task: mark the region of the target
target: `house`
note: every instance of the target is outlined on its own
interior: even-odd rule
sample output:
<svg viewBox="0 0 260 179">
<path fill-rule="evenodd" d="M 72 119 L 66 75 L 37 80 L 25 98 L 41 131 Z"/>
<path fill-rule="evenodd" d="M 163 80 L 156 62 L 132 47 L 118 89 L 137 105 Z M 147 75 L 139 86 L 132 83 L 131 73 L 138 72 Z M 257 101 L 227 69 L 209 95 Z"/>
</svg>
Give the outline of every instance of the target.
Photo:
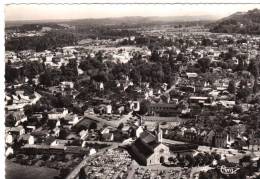
<svg viewBox="0 0 260 179">
<path fill-rule="evenodd" d="M 104 83 L 102 82 L 96 82 L 95 84 L 95 88 L 100 91 L 103 91 L 104 89 Z"/>
<path fill-rule="evenodd" d="M 13 136 L 10 134 L 6 134 L 5 139 L 5 143 L 10 145 L 13 144 L 13 140 L 14 140 Z"/>
<path fill-rule="evenodd" d="M 114 134 L 112 133 L 106 133 L 102 134 L 102 139 L 105 141 L 109 142 L 114 141 Z"/>
<path fill-rule="evenodd" d="M 47 136 L 44 140 L 43 144 L 49 145 L 55 141 L 56 139 L 56 137 L 52 136 Z"/>
<path fill-rule="evenodd" d="M 192 96 L 189 98 L 189 102 L 192 103 L 202 103 L 203 104 L 207 102 L 210 98 L 209 97 L 197 96 Z"/>
<path fill-rule="evenodd" d="M 191 93 L 195 93 L 196 89 L 196 87 L 191 85 L 189 85 L 183 86 L 185 85 L 181 86 L 178 88 L 182 91 Z"/>
<path fill-rule="evenodd" d="M 139 111 L 140 109 L 140 102 L 138 101 L 133 101 L 132 103 L 131 101 L 130 108 L 131 109 L 134 111 Z"/>
<path fill-rule="evenodd" d="M 20 136 L 18 140 L 19 141 L 24 144 L 34 144 L 35 140 L 34 136 L 33 136 L 29 134 L 24 134 Z"/>
<path fill-rule="evenodd" d="M 221 148 L 227 148 L 231 147 L 231 145 L 235 142 L 234 137 L 234 135 L 229 131 L 223 130 L 225 131 L 216 131 L 212 130 L 208 132 L 208 133 L 204 138 L 204 143 L 206 143 L 208 145 Z"/>
<path fill-rule="evenodd" d="M 99 105 L 96 109 L 98 112 L 98 113 L 103 114 L 103 113 L 107 114 L 111 114 L 112 112 L 112 106 L 110 104 L 106 105 L 104 104 Z"/>
<path fill-rule="evenodd" d="M 203 133 L 205 134 L 203 141 L 204 143 L 210 146 L 214 145 L 214 140 L 215 132 L 212 130 L 211 130 L 208 132 L 204 131 Z"/>
<path fill-rule="evenodd" d="M 53 141 L 50 145 L 51 146 L 63 146 L 67 145 L 69 141 L 67 140 L 65 140 L 57 139 Z"/>
<path fill-rule="evenodd" d="M 216 147 L 226 148 L 228 145 L 229 135 L 224 131 L 220 131 L 222 132 L 216 132 L 214 138 L 215 138 L 214 145 Z"/>
<path fill-rule="evenodd" d="M 33 114 L 32 114 L 28 120 L 31 121 L 35 121 L 40 122 L 41 121 L 43 117 L 42 113 L 35 113 Z"/>
<path fill-rule="evenodd" d="M 52 130 L 54 134 L 54 136 L 59 137 L 60 136 L 60 132 L 61 130 L 59 125 L 58 127 L 56 123 L 56 127 Z M 59 122 L 60 121 L 56 122 L 59 123 Z"/>
<path fill-rule="evenodd" d="M 117 108 L 117 112 L 120 114 L 122 114 L 124 112 L 125 108 L 124 106 L 119 106 L 121 107 Z"/>
<path fill-rule="evenodd" d="M 57 109 L 53 109 L 48 115 L 48 119 L 57 119 L 64 118 L 68 113 L 68 109 L 64 108 L 55 108 Z"/>
<path fill-rule="evenodd" d="M 64 81 L 62 82 L 61 83 L 61 87 L 63 90 L 67 88 L 72 89 L 74 88 L 74 83 L 69 81 Z"/>
<path fill-rule="evenodd" d="M 139 126 L 136 131 L 136 137 L 139 138 L 140 136 L 144 131 L 144 130 L 143 126 Z"/>
<path fill-rule="evenodd" d="M 40 123 L 36 121 L 28 121 L 28 122 L 25 128 L 26 130 L 26 132 L 31 132 L 35 130 L 36 130 L 36 127 L 37 129 L 40 125 Z"/>
<path fill-rule="evenodd" d="M 25 134 L 25 128 L 24 130 L 23 126 L 19 126 L 15 127 L 10 128 L 10 130 L 9 131 L 11 135 L 21 136 L 21 135 Z"/>
<path fill-rule="evenodd" d="M 193 78 L 197 78 L 198 76 L 198 74 L 196 73 L 188 73 L 187 71 L 186 76 L 188 79 Z"/>
<path fill-rule="evenodd" d="M 66 124 L 64 125 L 70 125 L 74 126 L 75 125 L 80 121 L 79 117 L 75 114 L 74 115 L 72 114 L 68 114 L 70 115 L 66 115 L 63 119 L 65 119 L 62 121 Z"/>
<path fill-rule="evenodd" d="M 41 127 L 31 132 L 31 135 L 35 137 L 35 139 L 39 140 L 43 140 L 50 135 L 49 131 L 45 129 L 42 129 Z"/>
<path fill-rule="evenodd" d="M 25 145 L 21 147 L 21 151 L 22 151 L 26 154 L 49 154 L 50 147 L 49 145 L 45 145 L 41 144 L 42 145 L 32 144 L 33 145 L 29 144 L 25 144 Z"/>
<path fill-rule="evenodd" d="M 25 116 L 24 111 L 15 111 L 10 114 L 11 116 L 9 117 L 13 117 L 13 120 L 17 122 L 17 124 L 22 122 L 27 121 L 27 117 Z"/>
<path fill-rule="evenodd" d="M 80 140 L 80 138 L 77 134 L 73 133 L 71 133 L 66 136 L 66 140 L 72 141 L 79 140 Z"/>
<path fill-rule="evenodd" d="M 15 153 L 14 152 L 14 151 L 12 147 L 8 147 L 5 152 L 5 156 L 7 157 Z"/>
<path fill-rule="evenodd" d="M 48 119 L 47 123 L 48 127 L 53 128 L 61 126 L 60 125 L 60 123 L 59 118 L 51 118 L 49 119 Z"/>
<path fill-rule="evenodd" d="M 217 98 L 220 93 L 221 92 L 217 90 L 213 90 L 208 93 L 208 94 L 214 98 L 215 100 Z"/>
<path fill-rule="evenodd" d="M 239 105 L 242 109 L 243 112 L 248 111 L 249 111 L 250 108 L 254 106 L 252 104 L 244 103 L 243 103 Z"/>
<path fill-rule="evenodd" d="M 250 135 L 249 141 L 248 150 L 255 152 L 260 151 L 260 134 L 258 131 L 253 133 Z"/>
<path fill-rule="evenodd" d="M 97 151 L 93 148 L 91 148 L 89 152 L 89 154 L 90 156 L 96 154 Z"/>
<path fill-rule="evenodd" d="M 112 105 L 108 104 L 110 105 L 106 105 L 105 108 L 107 114 L 111 114 L 112 112 Z"/>
<path fill-rule="evenodd" d="M 220 104 L 226 108 L 231 109 L 235 106 L 236 102 L 235 101 L 221 100 L 216 103 Z"/>
<path fill-rule="evenodd" d="M 52 147 L 52 144 L 49 148 L 49 153 L 52 154 L 64 154 L 65 150 L 66 147 L 63 145 L 53 145 Z"/>
<path fill-rule="evenodd" d="M 189 129 L 184 132 L 184 137 L 188 142 L 192 142 L 196 140 L 197 138 L 197 134 L 196 130 Z"/>
<path fill-rule="evenodd" d="M 85 148 L 83 148 L 80 146 L 66 146 L 65 150 L 65 154 L 79 154 L 77 155 L 82 154 L 88 154 L 89 152 L 89 150 Z"/>
</svg>

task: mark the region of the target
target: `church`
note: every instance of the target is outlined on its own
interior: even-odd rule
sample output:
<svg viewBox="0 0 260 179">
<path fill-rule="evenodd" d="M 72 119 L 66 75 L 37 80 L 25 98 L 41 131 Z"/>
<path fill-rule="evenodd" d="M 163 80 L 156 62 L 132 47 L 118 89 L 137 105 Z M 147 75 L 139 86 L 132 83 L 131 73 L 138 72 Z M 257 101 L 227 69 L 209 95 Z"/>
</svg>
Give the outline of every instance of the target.
<svg viewBox="0 0 260 179">
<path fill-rule="evenodd" d="M 137 138 L 135 142 L 131 144 L 128 149 L 129 153 L 139 164 L 148 166 L 149 165 L 156 165 L 161 164 L 167 161 L 170 156 L 170 150 L 168 146 L 162 143 L 162 132 L 160 128 L 158 127 L 155 135 L 150 132 L 146 131 L 142 132 L 139 138 Z"/>
</svg>

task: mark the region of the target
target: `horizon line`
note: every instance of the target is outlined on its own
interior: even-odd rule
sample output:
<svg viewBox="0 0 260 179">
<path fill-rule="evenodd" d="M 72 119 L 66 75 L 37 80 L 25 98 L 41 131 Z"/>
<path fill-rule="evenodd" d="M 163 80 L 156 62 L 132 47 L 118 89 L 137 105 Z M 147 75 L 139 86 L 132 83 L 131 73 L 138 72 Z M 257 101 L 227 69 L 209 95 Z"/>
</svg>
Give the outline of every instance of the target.
<svg viewBox="0 0 260 179">
<path fill-rule="evenodd" d="M 183 17 L 201 17 L 201 18 L 205 17 L 209 17 L 215 20 L 216 20 L 223 17 L 219 17 L 211 14 L 206 15 L 206 14 L 204 15 L 199 15 L 195 16 L 191 15 L 187 15 L 165 16 L 146 16 L 122 16 L 116 17 L 118 16 L 101 17 L 96 17 L 98 18 L 93 17 L 75 18 L 70 18 L 72 19 L 67 18 L 63 19 L 30 19 L 18 20 L 20 19 L 14 20 L 5 20 L 5 22 L 11 22 L 34 21 L 64 21 L 81 20 L 94 20 L 107 19 L 111 19 L 128 18 L 166 18 Z M 193 19 L 192 21 L 194 21 Z"/>
</svg>

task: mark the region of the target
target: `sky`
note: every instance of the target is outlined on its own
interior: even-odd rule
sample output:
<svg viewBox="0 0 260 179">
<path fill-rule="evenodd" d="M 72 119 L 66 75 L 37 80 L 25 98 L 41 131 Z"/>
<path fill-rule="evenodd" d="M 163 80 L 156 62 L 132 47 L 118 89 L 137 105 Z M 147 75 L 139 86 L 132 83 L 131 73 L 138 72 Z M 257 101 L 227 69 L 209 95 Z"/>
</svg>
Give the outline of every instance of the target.
<svg viewBox="0 0 260 179">
<path fill-rule="evenodd" d="M 45 20 L 68 19 L 97 18 L 112 17 L 135 16 L 202 16 L 207 15 L 219 18 L 225 17 L 236 12 L 241 11 L 247 11 L 251 9 L 258 8 L 260 9 L 260 4 L 173 4 L 169 5 L 161 4 L 128 4 L 126 5 L 120 4 L 77 4 L 23 4 L 13 4 L 9 5 L 5 5 L 5 21 L 34 20 Z"/>
</svg>

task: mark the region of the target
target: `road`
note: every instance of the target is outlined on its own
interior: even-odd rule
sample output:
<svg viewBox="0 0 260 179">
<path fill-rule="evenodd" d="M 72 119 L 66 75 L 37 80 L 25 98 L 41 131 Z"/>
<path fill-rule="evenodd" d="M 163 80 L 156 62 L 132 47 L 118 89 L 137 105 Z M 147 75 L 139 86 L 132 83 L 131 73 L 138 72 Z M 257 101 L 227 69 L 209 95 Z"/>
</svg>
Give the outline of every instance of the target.
<svg viewBox="0 0 260 179">
<path fill-rule="evenodd" d="M 217 148 L 212 147 L 212 148 L 208 146 L 199 146 L 198 149 L 198 151 L 209 152 L 209 153 L 211 152 L 215 152 L 221 154 L 230 154 L 230 153 L 238 155 L 240 154 L 240 155 L 242 154 L 237 151 L 239 150 L 233 149 Z"/>
<path fill-rule="evenodd" d="M 176 88 L 176 86 L 179 82 L 180 81 L 180 77 L 178 77 L 175 83 L 168 89 L 164 92 L 164 94 L 168 93 L 172 90 Z"/>
<path fill-rule="evenodd" d="M 20 109 L 19 110 L 24 108 L 24 106 L 28 105 L 32 105 L 36 103 L 42 96 L 38 93 L 36 91 L 34 92 L 35 98 L 29 100 L 27 99 L 22 98 L 22 100 L 26 101 L 21 103 L 20 100 L 18 102 L 14 102 L 12 105 L 8 105 L 5 107 L 9 110 L 16 110 Z"/>
<path fill-rule="evenodd" d="M 215 152 L 223 157 L 225 157 L 228 161 L 233 162 L 238 162 L 243 156 L 247 155 L 251 155 L 253 153 L 249 150 L 244 150 L 245 153 L 242 153 L 235 149 L 231 149 L 217 148 L 213 148 L 211 149 L 210 147 L 206 146 L 199 146 L 198 149 L 198 151 L 210 153 Z M 260 153 L 258 152 L 254 152 L 254 155 L 258 157 L 260 157 Z"/>
<path fill-rule="evenodd" d="M 88 144 L 101 144 L 112 145 L 116 145 L 118 146 L 123 143 L 115 142 L 111 142 L 97 141 L 84 141 Z"/>
<path fill-rule="evenodd" d="M 89 115 L 84 115 L 84 119 L 85 118 L 95 121 L 105 124 L 112 127 L 117 128 L 118 126 L 116 122 L 112 121 L 108 121 L 108 120 L 97 117 L 94 115 L 93 115 L 87 114 Z"/>
<path fill-rule="evenodd" d="M 97 121 L 101 123 L 105 124 L 109 126 L 111 126 L 115 128 L 117 128 L 118 127 L 120 123 L 126 123 L 129 118 L 131 117 L 132 113 L 128 113 L 130 114 L 124 115 L 118 120 L 109 121 L 105 119 L 97 117 L 97 116 L 89 114 L 85 115 L 84 116 L 84 117 L 92 120 Z"/>
</svg>

